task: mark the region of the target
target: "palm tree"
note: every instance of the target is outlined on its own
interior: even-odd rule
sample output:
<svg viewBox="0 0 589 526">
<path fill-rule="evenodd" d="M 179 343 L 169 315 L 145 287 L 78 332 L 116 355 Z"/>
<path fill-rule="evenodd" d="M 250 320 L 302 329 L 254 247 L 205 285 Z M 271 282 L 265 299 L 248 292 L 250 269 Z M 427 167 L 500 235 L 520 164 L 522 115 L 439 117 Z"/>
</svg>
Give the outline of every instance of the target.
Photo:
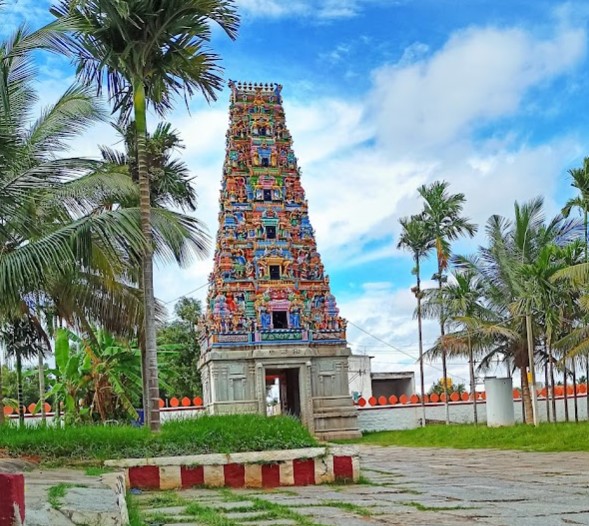
<svg viewBox="0 0 589 526">
<path fill-rule="evenodd" d="M 439 318 L 441 309 L 444 309 L 448 322 L 449 329 L 455 331 L 447 334 L 437 344 L 442 349 L 452 348 L 460 351 L 451 354 L 459 354 L 463 346 L 469 363 L 470 388 L 471 401 L 473 399 L 473 417 L 475 426 L 478 422 L 474 357 L 475 340 L 486 333 L 490 332 L 493 326 L 483 322 L 491 321 L 492 315 L 483 303 L 486 290 L 482 280 L 474 268 L 468 267 L 453 272 L 451 278 L 441 290 L 441 297 L 439 289 L 430 289 L 426 294 L 426 301 L 424 307 L 424 313 L 425 317 Z"/>
<path fill-rule="evenodd" d="M 147 158 L 147 164 L 150 182 L 151 207 L 164 208 L 170 206 L 179 208 L 185 211 L 197 211 L 197 197 L 188 168 L 184 162 L 173 157 L 174 152 L 183 148 L 183 144 L 177 131 L 172 129 L 170 123 L 159 123 L 152 134 L 148 133 L 146 142 Z M 135 125 L 133 121 L 124 128 L 118 125 L 112 125 L 124 140 L 125 146 L 125 152 L 120 152 L 104 146 L 100 147 L 103 160 L 109 164 L 128 168 L 130 175 L 134 183 L 139 184 L 139 176 L 137 163 L 136 132 Z M 121 204 L 124 206 L 136 206 L 136 202 Z"/>
<path fill-rule="evenodd" d="M 114 103 L 114 111 L 121 111 L 123 118 L 133 111 L 135 123 L 137 147 L 137 163 L 140 191 L 141 224 L 146 243 L 142 256 L 143 288 L 145 320 L 144 327 L 149 391 L 147 421 L 152 430 L 159 430 L 160 425 L 154 294 L 150 188 L 147 161 L 147 106 L 152 105 L 159 114 L 172 107 L 172 96 L 183 93 L 185 99 L 196 91 L 201 92 L 207 100 L 214 100 L 222 85 L 219 62 L 219 57 L 204 47 L 211 37 L 211 22 L 217 23 L 230 38 L 235 38 L 239 22 L 233 0 L 63 0 L 52 11 L 55 16 L 72 20 L 77 30 L 67 44 L 77 60 L 78 73 L 85 83 L 95 84 L 100 95 L 104 84 Z"/>
<path fill-rule="evenodd" d="M 434 241 L 437 259 L 437 272 L 434 276 L 440 292 L 444 285 L 445 279 L 444 274 L 447 268 L 451 250 L 450 242 L 466 235 L 472 237 L 476 233 L 477 227 L 466 218 L 461 216 L 465 198 L 464 193 L 448 194 L 448 188 L 449 184 L 444 181 L 436 181 L 428 185 L 423 185 L 417 189 L 424 202 L 423 219 L 427 224 Z M 445 332 L 446 315 L 442 304 L 440 311 L 440 331 L 442 342 Z M 446 352 L 442 348 L 442 364 L 444 381 L 447 382 L 447 363 Z M 448 395 L 445 391 L 445 408 L 446 424 L 450 423 L 448 400 Z"/>
<path fill-rule="evenodd" d="M 503 326 L 511 330 L 518 337 L 497 339 L 495 345 L 481 363 L 489 363 L 492 358 L 500 355 L 512 366 L 520 370 L 523 403 L 526 422 L 533 422 L 535 410 L 533 400 L 535 391 L 529 387 L 527 371 L 528 367 L 533 377 L 537 335 L 544 334 L 553 337 L 557 329 L 559 316 L 552 304 L 556 298 L 554 288 L 551 284 L 551 276 L 556 276 L 560 263 L 559 251 L 577 237 L 580 225 L 578 221 L 566 220 L 560 215 L 545 223 L 542 198 L 536 198 L 525 204 L 514 203 L 514 220 L 495 215 L 488 220 L 486 228 L 488 247 L 480 247 L 476 268 L 486 286 L 486 304 L 503 322 Z"/>
<path fill-rule="evenodd" d="M 423 352 L 422 312 L 421 311 L 422 297 L 421 282 L 421 261 L 428 257 L 429 253 L 434 246 L 434 241 L 427 227 L 428 226 L 421 216 L 411 216 L 410 218 L 404 217 L 399 220 L 402 229 L 397 246 L 397 248 L 411 251 L 415 265 L 413 272 L 416 277 L 416 285 L 412 290 L 417 300 L 417 311 L 419 351 L 420 383 L 420 395 L 422 410 L 422 426 L 426 426 L 425 401 L 425 384 Z"/>
<path fill-rule="evenodd" d="M 23 397 L 23 374 L 22 362 L 45 354 L 50 347 L 50 345 L 43 331 L 36 325 L 32 319 L 27 316 L 14 319 L 0 328 L 0 339 L 6 347 L 7 356 L 15 358 L 16 363 L 17 381 L 17 396 L 19 408 L 19 422 L 20 426 L 24 426 L 24 419 L 25 411 Z"/>
<path fill-rule="evenodd" d="M 568 200 L 562 210 L 562 216 L 568 217 L 573 208 L 578 208 L 583 216 L 584 234 L 584 261 L 587 265 L 589 261 L 589 157 L 584 157 L 582 168 L 578 168 L 570 169 L 568 172 L 572 179 L 571 186 L 578 190 L 578 194 L 574 197 Z M 589 352 L 585 358 L 585 365 L 586 377 L 589 377 Z M 589 413 L 589 394 L 586 399 L 588 415 Z"/>
<path fill-rule="evenodd" d="M 159 123 L 153 134 L 147 134 L 146 148 L 147 152 L 147 167 L 149 175 L 151 208 L 163 208 L 167 205 L 175 206 L 185 210 L 196 211 L 196 193 L 190 181 L 189 171 L 185 163 L 172 157 L 174 151 L 183 147 L 178 133 L 171 129 L 170 123 Z M 135 123 L 131 122 L 124 128 L 114 124 L 115 130 L 123 137 L 125 145 L 125 152 L 120 152 L 107 147 L 101 147 L 102 159 L 112 165 L 126 168 L 135 184 L 139 182 L 139 176 L 137 158 L 137 135 Z M 148 375 L 145 358 L 147 354 L 145 344 L 145 338 L 141 336 L 139 344 L 142 350 L 142 368 L 143 390 L 146 394 L 150 388 L 147 383 Z M 204 252 L 208 243 L 207 239 L 197 220 L 193 219 L 195 226 L 194 239 L 200 242 L 199 251 Z M 134 196 L 131 200 L 120 204 L 125 207 L 138 205 Z M 147 401 L 144 397 L 144 414 L 148 414 Z"/>
</svg>

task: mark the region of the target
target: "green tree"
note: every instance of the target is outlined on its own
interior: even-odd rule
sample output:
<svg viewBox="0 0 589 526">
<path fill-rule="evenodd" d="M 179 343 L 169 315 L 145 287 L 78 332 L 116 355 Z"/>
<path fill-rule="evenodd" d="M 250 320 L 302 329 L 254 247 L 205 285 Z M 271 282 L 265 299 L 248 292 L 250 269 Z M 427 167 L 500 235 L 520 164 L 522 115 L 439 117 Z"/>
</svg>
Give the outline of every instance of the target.
<svg viewBox="0 0 589 526">
<path fill-rule="evenodd" d="M 411 252 L 415 265 L 412 272 L 416 275 L 416 286 L 412 289 L 417 301 L 417 310 L 419 353 L 420 381 L 420 388 L 422 411 L 422 425 L 426 426 L 425 403 L 425 383 L 423 351 L 422 311 L 421 307 L 422 303 L 423 292 L 421 288 L 421 263 L 423 259 L 427 258 L 430 252 L 434 247 L 434 240 L 429 230 L 427 224 L 421 216 L 412 216 L 409 218 L 405 217 L 399 220 L 402 228 L 397 247 Z"/>
<path fill-rule="evenodd" d="M 582 168 L 572 168 L 568 172 L 572 179 L 571 186 L 578 191 L 576 196 L 568 200 L 562 210 L 562 213 L 565 218 L 569 216 L 573 208 L 578 208 L 583 217 L 584 233 L 583 241 L 584 245 L 584 264 L 589 263 L 589 157 L 584 157 Z M 586 377 L 589 377 L 589 352 L 585 357 L 585 371 Z M 586 400 L 588 415 L 589 413 L 589 395 Z"/>
<path fill-rule="evenodd" d="M 437 260 L 437 271 L 433 278 L 438 282 L 438 288 L 441 292 L 445 282 L 445 275 L 451 253 L 451 242 L 456 240 L 465 235 L 472 237 L 476 233 L 477 227 L 466 218 L 461 215 L 465 201 L 465 197 L 463 193 L 453 194 L 448 193 L 449 184 L 444 181 L 436 181 L 428 185 L 423 185 L 417 189 L 424 202 L 423 218 L 433 238 Z M 443 346 L 443 339 L 445 332 L 446 314 L 442 303 L 439 317 L 442 346 L 442 365 L 444 378 L 447 378 L 447 361 L 446 352 Z M 446 424 L 450 423 L 449 415 L 448 396 L 445 400 Z"/>
<path fill-rule="evenodd" d="M 152 257 L 151 202 L 147 160 L 147 106 L 151 105 L 160 113 L 172 107 L 172 97 L 178 93 L 188 97 L 198 90 L 208 99 L 215 99 L 217 91 L 221 88 L 219 57 L 204 47 L 211 37 L 211 22 L 217 23 L 231 38 L 235 38 L 239 21 L 233 0 L 63 0 L 51 11 L 59 18 L 70 17 L 77 29 L 68 44 L 77 61 L 79 74 L 85 82 L 96 84 L 99 95 L 104 84 L 114 101 L 114 109 L 126 115 L 132 111 L 135 122 L 137 146 L 137 163 L 140 191 L 141 224 L 146 243 L 142 256 L 143 267 L 144 331 L 149 392 L 147 421 L 152 430 L 159 430 L 160 425 L 154 294 Z"/>
<path fill-rule="evenodd" d="M 167 381 L 172 392 L 167 394 L 171 395 L 194 397 L 203 393 L 198 368 L 198 362 L 200 355 L 199 335 L 197 325 L 202 313 L 202 307 L 200 301 L 191 298 L 183 297 L 175 304 L 174 311 L 176 319 L 164 325 L 158 332 L 158 349 L 162 352 L 167 353 L 166 368 L 170 374 Z"/>
<path fill-rule="evenodd" d="M 481 321 L 488 321 L 490 317 L 488 310 L 483 304 L 485 292 L 484 284 L 474 269 L 466 268 L 452 273 L 451 278 L 441 290 L 441 297 L 439 289 L 430 289 L 427 294 L 425 300 L 424 312 L 427 317 L 439 319 L 443 308 L 448 321 L 448 327 L 451 332 L 438 341 L 439 349 L 445 349 L 448 354 L 448 346 L 458 351 L 451 354 L 461 354 L 459 349 L 465 344 L 465 354 L 469 362 L 470 393 L 473 404 L 473 417 L 475 426 L 478 422 L 478 418 L 476 398 L 475 359 L 474 353 L 475 341 L 481 334 Z"/>
<path fill-rule="evenodd" d="M 16 363 L 17 383 L 17 397 L 19 409 L 19 424 L 24 427 L 25 405 L 23 393 L 23 360 L 30 360 L 46 353 L 50 346 L 42 329 L 28 316 L 23 316 L 19 318 L 15 318 L 0 328 L 0 338 L 6 349 L 7 356 L 14 358 Z"/>
</svg>

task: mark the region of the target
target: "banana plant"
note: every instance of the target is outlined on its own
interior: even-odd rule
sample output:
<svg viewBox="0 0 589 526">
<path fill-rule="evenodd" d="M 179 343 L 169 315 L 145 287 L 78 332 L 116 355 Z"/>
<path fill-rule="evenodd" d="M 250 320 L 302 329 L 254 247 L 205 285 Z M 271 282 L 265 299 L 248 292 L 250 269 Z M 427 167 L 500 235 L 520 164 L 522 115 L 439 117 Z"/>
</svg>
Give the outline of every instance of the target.
<svg viewBox="0 0 589 526">
<path fill-rule="evenodd" d="M 64 410 L 64 420 L 66 424 L 78 423 L 90 414 L 90 407 L 80 407 L 80 400 L 84 398 L 91 380 L 91 357 L 81 349 L 79 345 L 71 346 L 72 340 L 79 338 L 68 329 L 56 329 L 55 338 L 55 368 L 48 371 L 50 388 L 47 397 L 52 397 L 56 411 L 56 418 L 60 420 L 60 413 L 62 406 Z"/>
</svg>

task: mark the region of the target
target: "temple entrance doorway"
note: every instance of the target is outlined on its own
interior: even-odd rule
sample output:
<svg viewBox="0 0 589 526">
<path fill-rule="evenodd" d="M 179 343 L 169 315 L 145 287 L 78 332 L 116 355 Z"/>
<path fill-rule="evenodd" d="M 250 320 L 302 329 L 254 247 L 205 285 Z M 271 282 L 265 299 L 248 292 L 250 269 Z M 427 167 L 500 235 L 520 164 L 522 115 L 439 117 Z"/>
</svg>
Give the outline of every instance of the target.
<svg viewBox="0 0 589 526">
<path fill-rule="evenodd" d="M 300 394 L 299 367 L 292 368 L 279 368 L 266 369 L 266 391 L 271 402 L 268 408 L 268 414 L 288 414 L 301 419 L 301 401 Z"/>
</svg>

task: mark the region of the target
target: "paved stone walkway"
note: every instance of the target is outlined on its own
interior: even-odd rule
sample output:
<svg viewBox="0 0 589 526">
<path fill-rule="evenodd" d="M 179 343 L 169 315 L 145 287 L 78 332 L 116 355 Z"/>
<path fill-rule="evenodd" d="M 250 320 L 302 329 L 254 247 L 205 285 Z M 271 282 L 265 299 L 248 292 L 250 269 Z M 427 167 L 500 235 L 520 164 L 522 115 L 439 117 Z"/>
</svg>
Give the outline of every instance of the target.
<svg viewBox="0 0 589 526">
<path fill-rule="evenodd" d="M 480 450 L 466 450 L 363 447 L 361 448 L 362 484 L 351 486 L 318 486 L 281 489 L 272 491 L 252 490 L 192 490 L 177 492 L 144 493 L 134 497 L 148 525 L 167 526 L 217 524 L 225 526 L 360 526 L 364 525 L 443 526 L 475 525 L 518 526 L 589 525 L 589 453 L 532 453 Z"/>
</svg>

